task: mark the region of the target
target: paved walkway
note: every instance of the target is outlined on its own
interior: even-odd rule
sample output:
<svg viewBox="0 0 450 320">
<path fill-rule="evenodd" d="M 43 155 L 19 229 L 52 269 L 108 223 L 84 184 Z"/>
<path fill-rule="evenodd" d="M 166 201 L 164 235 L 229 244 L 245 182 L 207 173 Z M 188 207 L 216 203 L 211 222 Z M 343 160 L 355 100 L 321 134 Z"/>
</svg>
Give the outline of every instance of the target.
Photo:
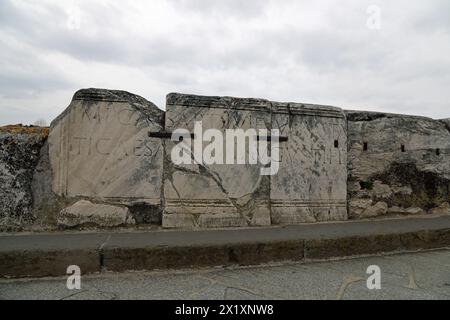
<svg viewBox="0 0 450 320">
<path fill-rule="evenodd" d="M 336 238 L 355 236 L 401 233 L 422 230 L 438 230 L 450 228 L 450 216 L 443 216 L 439 217 L 421 217 L 364 221 L 352 221 L 301 225 L 280 227 L 241 229 L 218 229 L 195 231 L 180 231 L 174 230 L 137 232 L 65 232 L 46 234 L 28 234 L 6 235 L 0 236 L 0 251 L 39 249 L 63 249 L 98 248 L 102 245 L 110 247 L 139 247 L 151 245 L 156 246 L 184 246 L 234 244 L 252 241 L 286 241 L 299 239 Z"/>
<path fill-rule="evenodd" d="M 450 216 L 428 217 L 317 224 L 281 227 L 226 230 L 184 231 L 116 232 L 81 233 L 66 233 L 0 236 L 0 276 L 54 276 L 66 274 L 66 268 L 70 265 L 79 265 L 85 273 L 104 271 L 151 270 L 160 269 L 241 265 L 253 265 L 270 262 L 291 260 L 298 261 L 305 261 L 357 255 L 368 255 L 377 253 L 441 248 L 450 246 Z"/>
<path fill-rule="evenodd" d="M 0 299 L 215 299 L 441 299 L 450 300 L 450 250 L 438 251 L 354 259 L 339 261 L 315 263 L 294 263 L 278 265 L 268 265 L 257 267 L 154 272 L 108 273 L 84 276 L 81 280 L 81 290 L 70 291 L 66 287 L 66 278 L 0 280 Z M 368 290 L 366 284 L 367 276 L 366 272 L 369 265 L 378 265 L 381 270 L 381 290 Z"/>
</svg>

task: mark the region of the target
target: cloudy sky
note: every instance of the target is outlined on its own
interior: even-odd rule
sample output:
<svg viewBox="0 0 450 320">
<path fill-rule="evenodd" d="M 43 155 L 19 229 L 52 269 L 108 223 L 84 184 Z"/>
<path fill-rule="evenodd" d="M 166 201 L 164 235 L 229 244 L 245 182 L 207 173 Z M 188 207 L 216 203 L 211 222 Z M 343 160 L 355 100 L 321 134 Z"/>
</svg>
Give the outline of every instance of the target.
<svg viewBox="0 0 450 320">
<path fill-rule="evenodd" d="M 85 0 L 0 0 L 0 125 L 11 123 L 31 123 L 41 118 L 49 122 L 66 107 L 77 89 L 91 87 L 122 89 L 141 95 L 164 109 L 165 95 L 170 92 L 269 98 L 273 100 L 328 104 L 346 108 L 414 114 L 440 118 L 450 117 L 450 0 L 392 0 L 388 1 L 344 0 L 287 1 L 279 0 L 173 0 L 163 1 Z"/>
</svg>

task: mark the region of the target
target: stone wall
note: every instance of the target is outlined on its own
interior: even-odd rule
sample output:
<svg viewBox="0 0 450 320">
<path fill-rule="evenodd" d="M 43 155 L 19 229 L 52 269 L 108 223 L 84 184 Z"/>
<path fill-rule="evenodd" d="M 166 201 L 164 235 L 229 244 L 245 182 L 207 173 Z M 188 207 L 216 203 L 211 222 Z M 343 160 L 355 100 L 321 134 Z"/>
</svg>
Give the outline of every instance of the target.
<svg viewBox="0 0 450 320">
<path fill-rule="evenodd" d="M 152 226 L 171 228 L 197 228 L 281 225 L 422 214 L 450 214 L 450 119 L 436 120 L 427 118 L 371 112 L 345 111 L 335 107 L 293 103 L 282 103 L 265 100 L 169 94 L 165 112 L 143 98 L 124 91 L 96 89 L 85 89 L 77 92 L 67 109 L 52 122 L 49 133 L 47 128 L 12 126 L 0 128 L 0 230 L 75 228 L 106 228 Z M 278 173 L 272 176 L 261 175 L 264 165 L 251 163 L 237 164 L 208 164 L 196 160 L 191 164 L 175 164 L 170 155 L 177 141 L 171 141 L 171 133 L 178 129 L 186 129 L 193 144 L 200 143 L 203 149 L 209 144 L 194 135 L 196 121 L 202 121 L 202 130 L 213 129 L 222 134 L 228 129 L 255 129 L 280 130 Z M 271 139 L 265 137 L 269 149 L 272 145 Z"/>
<path fill-rule="evenodd" d="M 348 125 L 348 160 L 349 172 L 348 180 L 349 200 L 349 216 L 353 219 L 387 215 L 410 215 L 432 213 L 450 213 L 448 203 L 450 199 L 450 132 L 447 121 L 439 121 L 423 117 L 419 117 L 369 112 L 347 111 Z"/>
<path fill-rule="evenodd" d="M 292 103 L 281 103 L 260 99 L 242 99 L 227 97 L 211 97 L 175 94 L 170 94 L 167 98 L 166 123 L 166 132 L 173 132 L 178 129 L 185 129 L 190 133 L 194 133 L 194 124 L 202 120 L 202 130 L 217 129 L 224 137 L 226 129 L 254 129 L 279 130 L 280 136 L 286 139 L 279 144 L 280 162 L 276 164 L 280 168 L 275 175 L 261 176 L 261 164 L 219 164 L 207 165 L 198 161 L 190 165 L 174 165 L 169 157 L 176 142 L 169 141 L 165 143 L 166 156 L 164 170 L 165 212 L 162 223 L 166 227 L 221 227 L 256 226 L 275 224 L 292 224 L 310 222 L 341 220 L 347 220 L 346 192 L 347 166 L 346 153 L 346 123 L 343 110 L 333 107 Z M 196 136 L 191 145 L 199 141 Z M 200 141 L 202 147 L 209 145 Z"/>
<path fill-rule="evenodd" d="M 261 165 L 244 164 L 207 164 L 201 159 L 195 159 L 191 165 L 175 165 L 171 158 L 171 153 L 176 143 L 167 139 L 165 146 L 166 155 L 164 173 L 165 213 L 163 217 L 163 226 L 168 228 L 181 227 L 235 227 L 253 225 L 271 225 L 269 203 L 270 187 L 269 177 L 260 175 Z M 201 122 L 202 132 L 212 128 L 218 130 L 222 137 L 226 136 L 225 129 L 270 129 L 271 123 L 270 103 L 266 100 L 250 99 L 241 99 L 221 97 L 209 97 L 175 94 L 169 94 L 167 98 L 166 119 L 166 131 L 170 133 L 178 129 L 184 129 L 194 134 L 194 124 Z M 203 143 L 201 137 L 196 136 L 191 142 L 192 151 L 196 143 L 200 143 L 203 150 L 209 143 Z M 226 157 L 225 145 L 222 146 L 223 156 Z M 222 144 L 226 142 L 220 138 Z"/>
<path fill-rule="evenodd" d="M 152 103 L 141 97 L 123 91 L 89 89 L 78 91 L 67 109 L 51 124 L 49 138 L 49 158 L 52 171 L 52 189 L 55 194 L 72 202 L 90 200 L 74 204 L 73 208 L 61 211 L 58 217 L 58 225 L 72 227 L 90 223 L 84 215 L 87 208 L 94 213 L 106 212 L 104 205 L 109 205 L 110 217 L 106 213 L 103 220 L 92 218 L 96 225 L 109 227 L 139 223 L 160 223 L 162 212 L 162 176 L 163 152 L 161 139 L 149 138 L 148 132 L 160 132 L 163 128 L 163 112 Z M 118 220 L 114 212 L 126 210 L 122 220 Z M 111 219 L 115 221 L 112 226 Z"/>
<path fill-rule="evenodd" d="M 279 172 L 271 178 L 271 187 L 270 194 L 273 224 L 291 224 L 347 220 L 347 205 L 346 201 L 347 185 L 347 138 L 346 121 L 344 113 L 341 109 L 335 107 L 293 103 L 272 103 L 273 107 L 272 123 L 274 128 L 279 128 L 282 136 L 288 137 L 288 141 L 281 144 L 281 159 Z"/>
<path fill-rule="evenodd" d="M 24 226 L 32 224 L 36 221 L 36 216 L 33 211 L 33 200 L 32 183 L 34 171 L 39 162 L 41 149 L 44 144 L 48 134 L 48 128 L 32 127 L 25 127 L 21 125 L 0 127 L 0 230 L 4 231 L 13 230 L 19 230 Z"/>
</svg>

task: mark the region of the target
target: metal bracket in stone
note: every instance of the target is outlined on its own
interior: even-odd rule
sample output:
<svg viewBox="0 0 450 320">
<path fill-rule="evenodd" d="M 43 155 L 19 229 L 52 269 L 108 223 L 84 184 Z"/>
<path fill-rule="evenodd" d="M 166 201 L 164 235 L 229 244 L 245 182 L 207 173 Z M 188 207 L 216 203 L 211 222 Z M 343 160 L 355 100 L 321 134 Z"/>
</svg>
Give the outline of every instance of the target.
<svg viewBox="0 0 450 320">
<path fill-rule="evenodd" d="M 149 132 L 148 135 L 149 137 L 154 138 L 167 139 L 171 139 L 172 137 L 172 132 Z M 257 141 L 270 141 L 272 140 L 272 136 L 257 136 Z M 286 142 L 288 141 L 288 137 L 286 136 L 279 136 L 278 138 L 279 142 Z M 190 134 L 191 138 L 191 139 L 195 139 L 195 134 L 193 133 Z"/>
<path fill-rule="evenodd" d="M 149 132 L 148 135 L 151 138 L 170 139 L 172 138 L 172 132 L 167 132 L 163 131 L 165 132 Z M 195 136 L 192 132 L 191 135 L 191 139 L 195 139 Z"/>
</svg>

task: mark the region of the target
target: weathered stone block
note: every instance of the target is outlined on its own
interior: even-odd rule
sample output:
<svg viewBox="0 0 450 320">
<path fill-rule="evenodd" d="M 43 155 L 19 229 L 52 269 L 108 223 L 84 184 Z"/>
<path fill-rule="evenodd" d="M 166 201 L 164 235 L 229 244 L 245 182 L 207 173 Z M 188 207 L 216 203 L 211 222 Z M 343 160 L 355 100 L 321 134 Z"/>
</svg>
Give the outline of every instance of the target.
<svg viewBox="0 0 450 320">
<path fill-rule="evenodd" d="M 62 210 L 59 215 L 57 221 L 59 226 L 68 228 L 79 227 L 86 225 L 101 227 L 116 227 L 118 226 L 135 224 L 135 220 L 131 215 L 128 208 L 124 207 L 101 204 L 95 204 L 89 201 L 82 200 L 69 207 Z"/>
<path fill-rule="evenodd" d="M 260 175 L 260 164 L 250 164 L 248 160 L 243 164 L 226 164 L 227 151 L 224 140 L 222 163 L 208 164 L 204 161 L 200 161 L 191 154 L 193 159 L 192 164 L 175 164 L 171 157 L 173 149 L 178 142 L 166 140 L 165 145 L 164 181 L 165 213 L 162 221 L 175 219 L 172 215 L 188 213 L 198 217 L 196 224 L 202 227 L 220 227 L 254 225 L 270 225 L 269 196 L 269 177 Z M 169 133 L 179 129 L 184 129 L 193 135 L 196 123 L 202 122 L 201 128 L 203 132 L 209 129 L 215 129 L 226 139 L 226 129 L 269 129 L 271 121 L 270 104 L 267 100 L 249 99 L 242 99 L 223 97 L 206 97 L 177 94 L 169 94 L 167 98 L 166 119 L 166 129 Z M 192 154 L 197 143 L 201 144 L 199 149 L 204 150 L 210 143 L 203 141 L 202 137 L 195 136 L 190 145 Z M 163 222 L 163 225 L 172 224 Z M 187 222 L 191 226 L 189 218 Z"/>
<path fill-rule="evenodd" d="M 374 205 L 369 207 L 363 211 L 360 217 L 363 218 L 369 218 L 374 217 L 381 216 L 385 215 L 388 211 L 388 205 L 384 202 L 379 202 Z"/>
<path fill-rule="evenodd" d="M 370 199 L 376 202 L 381 200 L 387 203 L 389 207 L 402 209 L 389 209 L 388 214 L 424 214 L 438 204 L 450 200 L 450 195 L 448 191 L 450 187 L 450 133 L 448 120 L 435 120 L 423 117 L 372 112 L 352 111 L 347 111 L 349 148 L 348 157 L 348 168 L 349 200 L 351 204 L 356 199 Z M 361 188 L 354 188 L 359 183 Z"/>
<path fill-rule="evenodd" d="M 439 206 L 439 207 L 431 209 L 429 212 L 430 214 L 441 215 L 450 215 L 450 204 L 447 202 L 443 203 Z"/>
<path fill-rule="evenodd" d="M 88 89 L 78 91 L 67 109 L 56 119 L 52 122 L 49 137 L 49 152 L 53 175 L 52 185 L 54 193 L 69 198 L 84 197 L 114 203 L 144 203 L 150 206 L 159 206 L 161 202 L 163 159 L 162 141 L 148 136 L 149 131 L 158 132 L 162 130 L 163 112 L 150 102 L 141 97 L 122 91 Z"/>
<path fill-rule="evenodd" d="M 33 211 L 33 193 L 32 186 L 33 174 L 38 162 L 41 149 L 47 139 L 48 129 L 39 127 L 27 127 L 20 125 L 10 126 L 0 127 L 0 230 L 19 230 L 23 227 L 31 224 L 35 221 L 36 217 Z"/>
<path fill-rule="evenodd" d="M 256 129 L 279 130 L 280 140 L 278 148 L 269 140 L 267 147 L 280 153 L 282 158 L 274 159 L 277 169 L 272 176 L 261 176 L 262 164 L 220 164 L 206 165 L 197 161 L 190 165 L 175 165 L 172 160 L 166 157 L 164 185 L 166 206 L 165 217 L 171 214 L 190 213 L 199 216 L 198 225 L 208 227 L 217 227 L 250 225 L 289 224 L 347 219 L 346 198 L 347 191 L 346 174 L 347 170 L 346 149 L 346 121 L 342 110 L 338 108 L 312 105 L 274 103 L 260 99 L 243 99 L 224 97 L 206 97 L 171 94 L 167 97 L 166 130 L 172 132 L 178 129 L 186 129 L 189 134 L 194 135 L 195 123 L 201 121 L 203 130 L 216 129 L 224 136 L 227 129 Z M 167 141 L 165 146 L 166 156 L 170 155 L 177 142 Z M 194 146 L 198 139 L 203 149 L 209 144 L 194 136 Z"/>
<path fill-rule="evenodd" d="M 197 227 L 196 219 L 195 219 L 194 215 L 190 214 L 181 214 L 174 213 L 170 214 L 167 214 L 163 216 L 162 224 L 163 228 L 193 228 Z"/>
<path fill-rule="evenodd" d="M 322 221 L 347 220 L 347 206 L 346 202 L 347 190 L 347 157 L 346 120 L 342 110 L 334 107 L 289 103 L 291 104 L 273 103 L 272 128 L 280 129 L 280 135 L 288 138 L 288 142 L 280 144 L 281 159 L 279 172 L 271 178 L 271 197 L 272 221 L 276 224 L 291 224 Z"/>
<path fill-rule="evenodd" d="M 350 201 L 349 202 L 349 217 L 355 219 L 356 219 L 360 218 L 363 212 L 373 204 L 373 201 L 370 199 L 361 199 L 357 198 Z"/>
<path fill-rule="evenodd" d="M 237 214 L 233 216 L 229 214 L 202 214 L 199 218 L 199 226 L 203 228 L 210 228 L 233 227 L 243 227 L 248 226 L 247 220 Z"/>
<path fill-rule="evenodd" d="M 63 208 L 81 199 L 88 199 L 94 202 L 127 207 L 136 224 L 161 224 L 168 228 L 197 228 L 259 226 L 274 224 L 292 224 L 373 217 L 388 214 L 414 215 L 419 214 L 450 214 L 450 120 L 370 112 L 346 111 L 333 107 L 294 103 L 282 103 L 265 100 L 168 94 L 166 114 L 149 101 L 128 92 L 87 88 L 77 92 L 68 108 L 52 123 L 47 143 L 47 128 L 12 126 L 0 128 L 0 230 L 20 229 L 25 225 L 35 228 L 41 225 L 56 225 L 56 215 Z M 193 154 L 188 155 L 193 159 L 192 164 L 175 164 L 171 158 L 171 152 L 178 141 L 171 141 L 169 134 L 177 129 L 186 129 L 194 148 L 198 144 L 203 151 L 216 139 L 212 136 L 205 140 L 204 131 L 214 129 L 225 138 L 227 129 L 254 130 L 278 130 L 281 138 L 277 149 L 281 158 L 275 161 L 278 168 L 273 176 L 262 175 L 261 171 L 266 165 L 248 163 L 248 144 L 244 146 L 245 162 L 230 164 L 207 163 Z M 264 137 L 257 131 L 258 141 L 266 139 L 268 149 L 274 146 L 272 138 Z M 195 131 L 195 122 L 202 122 L 200 137 Z M 222 145 L 224 160 L 228 151 Z"/>
<path fill-rule="evenodd" d="M 381 198 L 389 198 L 392 194 L 393 193 L 389 185 L 385 184 L 384 184 L 380 181 L 376 180 L 373 184 L 372 194 L 376 197 Z"/>
<path fill-rule="evenodd" d="M 406 209 L 406 213 L 412 215 L 421 215 L 426 214 L 426 211 L 424 209 L 415 207 L 411 207 L 411 208 Z"/>
<path fill-rule="evenodd" d="M 403 215 L 407 214 L 407 210 L 403 208 L 396 206 L 395 206 L 388 208 L 387 214 L 397 215 Z"/>
</svg>

